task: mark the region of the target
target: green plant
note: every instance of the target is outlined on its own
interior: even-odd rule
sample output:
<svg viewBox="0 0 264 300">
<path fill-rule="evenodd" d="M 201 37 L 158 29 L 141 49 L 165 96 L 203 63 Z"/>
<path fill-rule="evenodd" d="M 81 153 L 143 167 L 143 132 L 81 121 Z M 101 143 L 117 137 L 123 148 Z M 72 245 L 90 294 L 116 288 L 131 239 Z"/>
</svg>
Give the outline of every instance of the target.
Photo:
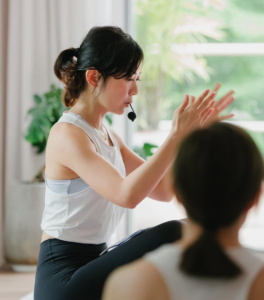
<svg viewBox="0 0 264 300">
<path fill-rule="evenodd" d="M 55 85 L 51 85 L 50 89 L 51 90 L 41 96 L 36 94 L 32 97 L 34 98 L 35 106 L 28 111 L 27 116 L 31 116 L 31 121 L 27 129 L 27 131 L 24 137 L 29 142 L 35 147 L 37 148 L 37 153 L 41 153 L 45 150 L 50 130 L 54 124 L 58 121 L 64 111 L 68 109 L 63 105 L 61 97 L 63 90 Z M 105 116 L 105 118 L 110 125 L 112 125 L 112 118 L 111 114 Z"/>
<path fill-rule="evenodd" d="M 27 141 L 37 148 L 37 153 L 41 153 L 45 150 L 50 130 L 54 124 L 58 121 L 62 114 L 66 109 L 61 100 L 62 89 L 55 86 L 56 85 L 51 85 L 50 90 L 46 93 L 42 95 L 35 94 L 33 97 L 34 98 L 35 106 L 29 110 L 27 116 L 31 116 L 31 121 L 27 129 L 26 135 L 24 136 Z"/>
<path fill-rule="evenodd" d="M 141 157 L 146 160 L 147 160 L 148 157 L 152 156 L 154 152 L 153 150 L 157 148 L 158 148 L 158 146 L 153 144 L 148 143 L 144 143 L 144 145 L 142 147 L 136 146 L 133 148 L 133 151 L 139 155 Z"/>
</svg>

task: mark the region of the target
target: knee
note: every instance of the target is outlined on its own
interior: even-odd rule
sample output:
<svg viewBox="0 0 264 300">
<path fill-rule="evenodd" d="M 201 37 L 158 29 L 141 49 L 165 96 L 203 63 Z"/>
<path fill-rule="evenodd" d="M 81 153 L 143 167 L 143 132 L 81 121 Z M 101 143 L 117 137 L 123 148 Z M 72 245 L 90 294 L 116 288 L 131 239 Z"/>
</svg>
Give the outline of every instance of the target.
<svg viewBox="0 0 264 300">
<path fill-rule="evenodd" d="M 165 226 L 163 227 L 169 230 L 179 230 L 177 229 L 181 230 L 182 226 L 183 223 L 179 220 L 170 220 L 172 221 L 168 221 L 162 224 L 159 224 Z"/>
</svg>

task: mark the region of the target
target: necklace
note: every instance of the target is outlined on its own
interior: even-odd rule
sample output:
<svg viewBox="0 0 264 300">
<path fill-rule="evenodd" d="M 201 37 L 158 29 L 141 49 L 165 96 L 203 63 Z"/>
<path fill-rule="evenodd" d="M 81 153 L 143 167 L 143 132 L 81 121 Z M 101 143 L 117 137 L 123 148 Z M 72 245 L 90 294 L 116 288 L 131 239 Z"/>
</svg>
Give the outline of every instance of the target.
<svg viewBox="0 0 264 300">
<path fill-rule="evenodd" d="M 93 126 L 80 115 L 78 116 L 81 116 L 82 120 L 83 120 L 95 129 L 100 135 L 103 140 L 108 141 L 108 134 L 103 124 L 102 129 L 103 130 L 97 129 Z M 79 114 L 72 112 L 69 110 L 70 111 L 66 111 L 66 113 L 70 113 L 69 112 L 77 115 Z"/>
<path fill-rule="evenodd" d="M 107 137 L 107 133 L 103 132 L 104 128 L 104 127 L 103 125 L 103 130 L 98 130 L 102 138 L 106 141 L 107 141 L 108 135 Z"/>
</svg>

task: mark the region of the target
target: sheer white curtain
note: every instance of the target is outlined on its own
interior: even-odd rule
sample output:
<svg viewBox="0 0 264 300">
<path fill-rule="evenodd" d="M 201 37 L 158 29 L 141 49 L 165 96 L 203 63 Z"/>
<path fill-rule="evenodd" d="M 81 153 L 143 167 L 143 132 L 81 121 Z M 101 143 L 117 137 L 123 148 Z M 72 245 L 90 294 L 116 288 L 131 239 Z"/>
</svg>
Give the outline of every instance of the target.
<svg viewBox="0 0 264 300">
<path fill-rule="evenodd" d="M 2 210 L 9 185 L 13 180 L 21 180 L 26 181 L 31 179 L 44 163 L 44 155 L 36 155 L 30 144 L 24 140 L 23 135 L 27 125 L 25 121 L 26 112 L 33 104 L 33 94 L 46 92 L 52 83 L 60 84 L 53 74 L 53 64 L 60 51 L 70 47 L 78 47 L 83 38 L 92 26 L 109 24 L 119 26 L 125 29 L 125 9 L 126 1 L 120 0 L 80 0 L 76 1 L 70 0 L 1 0 L 1 46 L 1 66 L 0 95 L 1 99 L 0 122 L 0 140 L 1 144 L 0 153 L 0 187 L 1 191 L 0 206 L 0 220 L 3 224 Z M 125 135 L 120 129 L 125 126 L 124 118 L 116 119 L 115 126 L 120 134 Z M 2 235 L 0 232 L 0 249 L 2 249 L 3 241 Z M 3 249 L 0 257 L 3 257 Z M 6 63 L 6 73 L 4 67 Z"/>
<path fill-rule="evenodd" d="M 4 188 L 4 152 L 5 120 L 5 109 L 6 103 L 5 105 L 6 85 L 6 64 L 7 46 L 6 48 L 7 40 L 7 25 L 8 5 L 7 0 L 2 0 L 0 3 L 0 46 L 1 44 L 0 51 L 0 103 L 1 107 L 0 112 L 0 266 L 3 261 L 3 245 L 2 241 L 3 231 L 3 210 Z"/>
</svg>

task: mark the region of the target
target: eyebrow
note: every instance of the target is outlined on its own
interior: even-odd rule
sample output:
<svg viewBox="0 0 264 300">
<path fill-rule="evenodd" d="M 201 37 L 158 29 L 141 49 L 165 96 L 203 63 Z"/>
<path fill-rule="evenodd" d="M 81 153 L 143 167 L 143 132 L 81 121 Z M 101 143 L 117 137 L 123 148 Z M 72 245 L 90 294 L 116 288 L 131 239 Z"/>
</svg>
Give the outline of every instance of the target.
<svg viewBox="0 0 264 300">
<path fill-rule="evenodd" d="M 135 75 L 137 76 L 141 76 L 139 75 L 143 72 L 142 71 L 138 74 L 134 73 L 131 77 Z"/>
</svg>

